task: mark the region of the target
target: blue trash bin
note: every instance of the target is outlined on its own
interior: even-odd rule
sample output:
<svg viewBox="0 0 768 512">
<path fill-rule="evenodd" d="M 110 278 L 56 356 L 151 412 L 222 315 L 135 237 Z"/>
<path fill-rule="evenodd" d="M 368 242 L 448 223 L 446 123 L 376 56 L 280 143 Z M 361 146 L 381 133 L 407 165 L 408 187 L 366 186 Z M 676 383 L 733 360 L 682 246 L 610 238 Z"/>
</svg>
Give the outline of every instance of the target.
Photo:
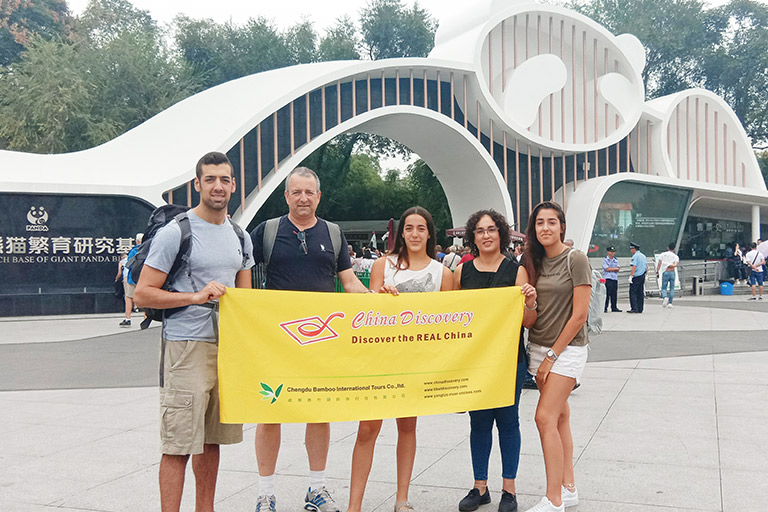
<svg viewBox="0 0 768 512">
<path fill-rule="evenodd" d="M 733 295 L 733 285 L 730 281 L 725 281 L 720 284 L 720 294 L 723 295 Z"/>
</svg>

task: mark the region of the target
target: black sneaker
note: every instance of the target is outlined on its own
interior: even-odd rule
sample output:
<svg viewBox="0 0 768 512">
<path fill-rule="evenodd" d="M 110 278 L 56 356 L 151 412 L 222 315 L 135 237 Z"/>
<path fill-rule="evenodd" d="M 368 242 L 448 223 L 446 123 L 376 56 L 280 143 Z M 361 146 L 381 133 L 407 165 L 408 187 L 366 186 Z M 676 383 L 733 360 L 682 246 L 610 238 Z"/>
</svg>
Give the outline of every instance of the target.
<svg viewBox="0 0 768 512">
<path fill-rule="evenodd" d="M 119 323 L 119 327 L 130 327 L 131 325 L 131 320 L 127 319 L 125 319 Z"/>
<path fill-rule="evenodd" d="M 502 495 L 499 504 L 498 508 L 498 512 L 513 512 L 517 510 L 518 506 L 516 498 L 516 495 L 510 493 L 502 489 Z"/>
<path fill-rule="evenodd" d="M 478 488 L 474 488 L 468 492 L 466 497 L 461 500 L 458 507 L 461 512 L 469 512 L 477 510 L 480 505 L 489 504 L 491 501 L 489 490 L 486 488 L 485 494 L 481 495 Z"/>
</svg>

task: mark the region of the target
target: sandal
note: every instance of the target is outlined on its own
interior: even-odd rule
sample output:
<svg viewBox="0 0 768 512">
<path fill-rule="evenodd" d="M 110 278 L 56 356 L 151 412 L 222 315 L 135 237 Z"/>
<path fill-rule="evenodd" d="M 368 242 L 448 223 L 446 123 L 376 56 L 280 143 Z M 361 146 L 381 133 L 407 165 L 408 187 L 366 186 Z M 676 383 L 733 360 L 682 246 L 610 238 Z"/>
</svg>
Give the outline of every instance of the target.
<svg viewBox="0 0 768 512">
<path fill-rule="evenodd" d="M 405 501 L 400 501 L 402 502 L 397 502 L 394 507 L 394 512 L 414 512 L 414 508 L 413 507 L 409 502 Z"/>
</svg>

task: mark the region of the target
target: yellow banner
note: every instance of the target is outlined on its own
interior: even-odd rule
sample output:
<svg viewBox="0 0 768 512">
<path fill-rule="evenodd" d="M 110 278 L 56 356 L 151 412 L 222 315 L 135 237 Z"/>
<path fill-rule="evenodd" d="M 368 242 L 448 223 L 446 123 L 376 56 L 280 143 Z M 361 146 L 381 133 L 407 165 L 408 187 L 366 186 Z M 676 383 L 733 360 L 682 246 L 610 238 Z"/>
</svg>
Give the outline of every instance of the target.
<svg viewBox="0 0 768 512">
<path fill-rule="evenodd" d="M 429 293 L 379 294 L 322 293 L 239 289 L 229 289 L 220 300 L 219 378 L 222 422 L 228 423 L 328 422 L 418 416 L 498 407 L 513 404 L 518 344 L 523 312 L 523 297 L 518 286 L 492 289 Z"/>
</svg>

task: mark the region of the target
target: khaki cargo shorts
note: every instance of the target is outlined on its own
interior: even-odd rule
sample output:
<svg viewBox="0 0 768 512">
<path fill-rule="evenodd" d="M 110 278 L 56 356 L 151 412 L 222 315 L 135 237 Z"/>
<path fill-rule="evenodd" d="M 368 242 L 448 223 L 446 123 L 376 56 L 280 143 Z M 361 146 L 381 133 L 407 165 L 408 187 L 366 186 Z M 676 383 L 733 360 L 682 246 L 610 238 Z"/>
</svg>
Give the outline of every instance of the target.
<svg viewBox="0 0 768 512">
<path fill-rule="evenodd" d="M 124 288 L 124 293 L 126 297 L 133 299 L 136 285 L 129 284 L 125 278 L 123 282 Z"/>
<path fill-rule="evenodd" d="M 176 455 L 202 454 L 205 444 L 235 444 L 241 442 L 243 438 L 242 424 L 222 424 L 219 420 L 220 416 L 219 391 L 217 373 L 218 344 L 199 341 L 166 341 L 164 361 L 164 387 L 160 388 L 160 404 L 161 450 L 163 454 Z"/>
</svg>

